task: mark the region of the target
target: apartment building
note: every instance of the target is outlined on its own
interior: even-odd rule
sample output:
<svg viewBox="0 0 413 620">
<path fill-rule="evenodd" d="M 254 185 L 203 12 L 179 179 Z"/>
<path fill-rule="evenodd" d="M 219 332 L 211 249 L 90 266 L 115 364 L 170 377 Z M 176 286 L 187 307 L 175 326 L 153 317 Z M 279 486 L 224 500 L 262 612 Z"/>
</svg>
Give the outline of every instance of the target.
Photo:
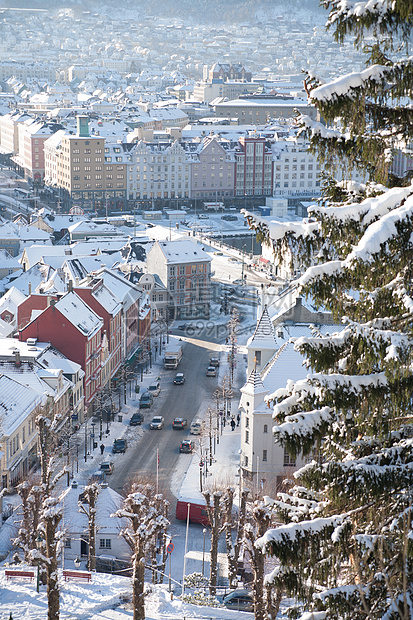
<svg viewBox="0 0 413 620">
<path fill-rule="evenodd" d="M 200 143 L 188 143 L 186 147 L 190 154 L 191 166 L 191 197 L 196 199 L 227 198 L 233 195 L 234 187 L 234 174 L 235 160 L 233 151 L 229 148 L 229 143 L 220 142 L 212 135 L 207 137 Z"/>
<path fill-rule="evenodd" d="M 271 149 L 265 138 L 257 135 L 251 135 L 249 136 L 241 136 L 235 154 L 235 192 L 236 196 L 250 196 L 261 195 L 270 196 L 272 193 L 272 154 Z"/>
<path fill-rule="evenodd" d="M 285 140 L 280 140 L 273 143 L 272 148 L 274 164 L 273 191 L 273 196 L 314 196 L 320 194 L 320 167 L 315 156 L 308 151 L 308 142 L 303 138 L 292 137 Z"/>
<path fill-rule="evenodd" d="M 317 109 L 313 106 L 309 105 L 306 100 L 287 95 L 276 97 L 268 95 L 264 95 L 249 98 L 247 97 L 224 102 L 220 102 L 214 105 L 217 118 L 237 118 L 240 124 L 265 124 L 272 118 L 293 118 L 296 110 L 315 119 L 317 116 Z"/>
<path fill-rule="evenodd" d="M 18 131 L 19 125 L 32 118 L 32 117 L 25 113 L 21 113 L 17 111 L 14 111 L 10 113 L 0 116 L 0 144 L 1 152 L 10 156 L 15 155 L 18 151 L 19 142 Z"/>
<path fill-rule="evenodd" d="M 102 208 L 106 205 L 111 209 L 119 208 L 126 203 L 127 171 L 129 155 L 125 145 L 118 143 L 107 143 L 105 137 L 98 134 L 90 135 L 88 117 L 84 116 L 78 116 L 76 134 L 60 131 L 45 142 L 45 179 L 47 184 L 62 188 L 64 197 L 70 204 L 77 205 L 87 209 L 97 209 Z"/>
<path fill-rule="evenodd" d="M 129 199 L 143 200 L 152 199 L 159 199 L 190 198 L 190 169 L 184 147 L 176 140 L 171 143 L 157 144 L 145 142 L 141 140 L 130 151 L 131 161 L 129 165 L 128 192 Z"/>
<path fill-rule="evenodd" d="M 156 241 L 147 254 L 147 272 L 158 276 L 161 282 L 168 292 L 169 296 L 168 319 L 209 318 L 209 308 L 211 292 L 211 257 L 193 242 L 185 239 L 173 241 Z"/>
</svg>

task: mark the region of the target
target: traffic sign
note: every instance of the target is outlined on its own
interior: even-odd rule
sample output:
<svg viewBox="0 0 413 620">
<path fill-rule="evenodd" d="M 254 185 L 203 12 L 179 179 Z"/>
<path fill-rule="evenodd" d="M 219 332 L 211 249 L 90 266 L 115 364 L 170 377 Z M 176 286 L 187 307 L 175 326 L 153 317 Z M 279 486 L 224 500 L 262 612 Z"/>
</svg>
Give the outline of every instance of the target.
<svg viewBox="0 0 413 620">
<path fill-rule="evenodd" d="M 174 545 L 173 542 L 170 542 L 167 546 L 166 550 L 168 554 L 171 554 L 172 553 L 174 549 Z"/>
</svg>

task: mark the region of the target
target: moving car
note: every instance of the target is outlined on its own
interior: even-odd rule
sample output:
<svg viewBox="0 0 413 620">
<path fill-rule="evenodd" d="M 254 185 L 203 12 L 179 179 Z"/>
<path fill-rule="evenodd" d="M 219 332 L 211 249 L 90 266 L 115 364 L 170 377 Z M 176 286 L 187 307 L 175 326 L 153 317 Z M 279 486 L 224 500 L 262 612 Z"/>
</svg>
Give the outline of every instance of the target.
<svg viewBox="0 0 413 620">
<path fill-rule="evenodd" d="M 183 418 L 177 418 L 179 417 L 175 418 L 172 424 L 172 428 L 176 430 L 180 430 L 186 428 L 187 424 L 187 420 Z"/>
<path fill-rule="evenodd" d="M 155 430 L 159 430 L 163 428 L 164 424 L 164 418 L 161 416 L 155 416 L 150 423 L 150 429 Z"/>
<path fill-rule="evenodd" d="M 144 419 L 143 414 L 138 412 L 137 412 L 132 415 L 132 416 L 129 423 L 130 426 L 135 426 L 140 425 L 143 423 Z"/>
<path fill-rule="evenodd" d="M 114 465 L 112 461 L 105 461 L 100 464 L 100 471 L 106 473 L 106 475 L 111 475 L 114 469 Z"/>
<path fill-rule="evenodd" d="M 150 385 L 149 384 L 148 391 L 148 392 L 152 394 L 153 397 L 155 397 L 159 395 L 161 390 L 160 382 L 157 381 Z"/>
<path fill-rule="evenodd" d="M 139 407 L 140 409 L 145 408 L 149 408 L 152 406 L 153 402 L 153 397 L 151 393 L 149 392 L 145 392 L 145 393 L 141 395 L 139 402 Z"/>
<path fill-rule="evenodd" d="M 112 451 L 114 454 L 117 453 L 125 453 L 127 448 L 127 440 L 125 439 L 115 439 L 113 443 Z"/>
<path fill-rule="evenodd" d="M 193 421 L 190 427 L 190 434 L 195 435 L 200 435 L 203 428 L 203 421 L 199 419 L 197 419 Z"/>
<path fill-rule="evenodd" d="M 214 366 L 210 366 L 207 368 L 206 375 L 206 376 L 210 376 L 215 377 L 216 375 L 216 368 Z"/>
<path fill-rule="evenodd" d="M 176 385 L 180 385 L 184 384 L 185 380 L 184 374 L 182 373 L 177 373 L 174 379 L 173 383 Z"/>
<path fill-rule="evenodd" d="M 193 444 L 191 440 L 183 440 L 180 445 L 179 449 L 180 453 L 192 453 L 193 449 Z"/>
<path fill-rule="evenodd" d="M 250 612 L 254 611 L 254 602 L 252 593 L 246 590 L 236 590 L 231 592 L 223 597 L 222 602 L 227 608 L 233 610 Z"/>
<path fill-rule="evenodd" d="M 209 361 L 209 366 L 212 367 L 219 367 L 219 359 L 215 357 L 211 357 Z"/>
</svg>

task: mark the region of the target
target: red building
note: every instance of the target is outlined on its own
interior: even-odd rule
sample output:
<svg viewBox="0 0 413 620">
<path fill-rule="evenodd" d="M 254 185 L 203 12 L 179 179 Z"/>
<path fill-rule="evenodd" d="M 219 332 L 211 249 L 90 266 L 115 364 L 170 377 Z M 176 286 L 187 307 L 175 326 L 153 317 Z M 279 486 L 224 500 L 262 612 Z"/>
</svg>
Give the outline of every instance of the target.
<svg viewBox="0 0 413 620">
<path fill-rule="evenodd" d="M 57 349 L 70 359 L 80 364 L 85 373 L 84 383 L 85 407 L 88 408 L 101 384 L 101 353 L 104 321 L 74 292 L 69 292 L 57 301 L 51 300 L 49 305 L 29 323 L 19 331 L 19 340 L 25 341 L 29 338 L 36 338 L 40 341 L 49 342 Z"/>
<path fill-rule="evenodd" d="M 102 358 L 101 381 L 102 386 L 115 375 L 121 364 L 122 360 L 122 334 L 121 330 L 122 308 L 122 304 L 109 289 L 101 278 L 95 278 L 89 283 L 81 287 L 76 287 L 74 290 L 95 313 L 103 319 L 103 328 L 105 336 L 102 342 Z M 107 345 L 107 351 L 104 350 Z"/>
</svg>

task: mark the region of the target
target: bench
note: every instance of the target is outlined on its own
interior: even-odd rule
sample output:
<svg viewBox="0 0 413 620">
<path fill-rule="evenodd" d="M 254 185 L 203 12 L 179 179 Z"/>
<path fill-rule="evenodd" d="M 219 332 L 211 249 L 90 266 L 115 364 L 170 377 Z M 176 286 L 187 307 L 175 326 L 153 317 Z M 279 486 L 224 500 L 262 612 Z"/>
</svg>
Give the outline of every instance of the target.
<svg viewBox="0 0 413 620">
<path fill-rule="evenodd" d="M 34 579 L 34 571 L 20 570 L 7 570 L 6 568 L 5 573 L 7 580 L 14 578 L 27 578 Z"/>
<path fill-rule="evenodd" d="M 63 570 L 63 574 L 65 581 L 68 581 L 72 579 L 77 579 L 86 580 L 90 583 L 92 576 L 90 572 L 74 571 L 67 570 Z"/>
</svg>

